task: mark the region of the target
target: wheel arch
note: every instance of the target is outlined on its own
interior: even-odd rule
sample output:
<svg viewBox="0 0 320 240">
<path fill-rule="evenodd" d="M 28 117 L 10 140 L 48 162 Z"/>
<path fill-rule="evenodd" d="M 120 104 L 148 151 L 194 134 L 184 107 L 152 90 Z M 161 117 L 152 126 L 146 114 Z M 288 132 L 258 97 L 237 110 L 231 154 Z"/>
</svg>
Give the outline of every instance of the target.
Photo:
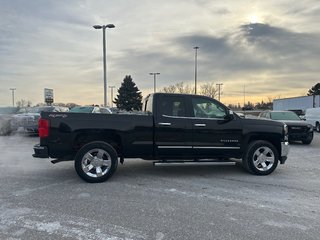
<svg viewBox="0 0 320 240">
<path fill-rule="evenodd" d="M 106 143 L 110 145 L 114 148 L 118 155 L 119 156 L 123 155 L 122 154 L 122 139 L 120 135 L 115 131 L 103 130 L 95 130 L 89 129 L 91 130 L 82 130 L 75 133 L 73 139 L 73 147 L 75 151 L 75 155 L 77 151 L 78 151 L 85 145 L 92 142 L 101 142 Z"/>
<path fill-rule="evenodd" d="M 280 159 L 281 153 L 281 138 L 279 135 L 275 134 L 247 134 L 249 135 L 245 136 L 245 147 L 243 150 L 243 155 L 245 154 L 249 146 L 252 142 L 262 140 L 262 141 L 266 141 L 272 144 L 276 149 Z"/>
</svg>

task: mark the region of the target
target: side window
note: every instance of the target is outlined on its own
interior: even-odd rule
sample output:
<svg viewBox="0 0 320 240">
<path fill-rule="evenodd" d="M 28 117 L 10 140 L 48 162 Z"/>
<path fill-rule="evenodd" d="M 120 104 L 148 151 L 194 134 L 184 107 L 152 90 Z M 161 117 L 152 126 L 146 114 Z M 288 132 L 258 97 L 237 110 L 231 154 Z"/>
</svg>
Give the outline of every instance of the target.
<svg viewBox="0 0 320 240">
<path fill-rule="evenodd" d="M 270 112 L 266 113 L 265 112 L 265 117 L 269 119 L 271 118 Z"/>
<path fill-rule="evenodd" d="M 193 112 L 195 117 L 200 118 L 216 118 L 221 119 L 225 118 L 227 114 L 225 108 L 221 105 L 209 99 L 203 98 L 193 98 L 192 100 Z"/>
<path fill-rule="evenodd" d="M 153 108 L 152 110 L 153 97 L 151 96 L 149 96 L 147 100 L 146 98 L 145 104 L 145 108 L 144 111 L 147 112 L 153 113 L 152 112 Z"/>
<path fill-rule="evenodd" d="M 99 108 L 95 107 L 94 108 L 92 112 L 93 113 L 101 113 Z"/>
<path fill-rule="evenodd" d="M 175 96 L 164 96 L 158 105 L 158 112 L 160 115 L 173 116 L 182 117 L 186 116 L 186 111 L 183 97 Z"/>
</svg>

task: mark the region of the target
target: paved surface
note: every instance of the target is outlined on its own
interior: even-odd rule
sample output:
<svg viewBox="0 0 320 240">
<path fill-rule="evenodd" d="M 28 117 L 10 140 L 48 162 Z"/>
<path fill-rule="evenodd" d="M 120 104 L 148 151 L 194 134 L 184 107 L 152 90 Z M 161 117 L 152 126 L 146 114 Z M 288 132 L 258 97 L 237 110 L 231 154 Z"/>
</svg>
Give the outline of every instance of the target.
<svg viewBox="0 0 320 240">
<path fill-rule="evenodd" d="M 292 145 L 289 159 L 285 165 L 280 165 L 272 175 L 261 177 L 248 174 L 238 166 L 169 166 L 153 167 L 151 163 L 136 159 L 126 161 L 124 165 L 120 165 L 116 174 L 107 182 L 99 184 L 89 184 L 82 181 L 75 173 L 72 162 L 65 162 L 54 165 L 47 160 L 31 158 L 32 146 L 39 141 L 36 137 L 22 137 L 16 136 L 0 137 L 1 156 L 0 161 L 0 239 L 154 239 L 158 240 L 167 239 L 278 239 L 320 239 L 320 134 L 317 133 L 313 143 L 309 146 L 298 144 Z"/>
</svg>

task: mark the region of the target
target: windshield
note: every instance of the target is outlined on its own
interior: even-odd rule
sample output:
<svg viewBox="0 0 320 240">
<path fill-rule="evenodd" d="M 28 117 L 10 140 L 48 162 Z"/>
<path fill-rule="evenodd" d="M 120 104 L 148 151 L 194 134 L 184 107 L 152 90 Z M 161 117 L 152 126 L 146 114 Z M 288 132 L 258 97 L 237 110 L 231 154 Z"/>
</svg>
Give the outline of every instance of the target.
<svg viewBox="0 0 320 240">
<path fill-rule="evenodd" d="M 72 108 L 69 112 L 84 113 L 92 113 L 92 112 L 94 108 L 95 107 L 76 107 Z"/>
<path fill-rule="evenodd" d="M 271 112 L 271 119 L 276 120 L 299 120 L 297 121 L 301 120 L 294 112 Z"/>
</svg>

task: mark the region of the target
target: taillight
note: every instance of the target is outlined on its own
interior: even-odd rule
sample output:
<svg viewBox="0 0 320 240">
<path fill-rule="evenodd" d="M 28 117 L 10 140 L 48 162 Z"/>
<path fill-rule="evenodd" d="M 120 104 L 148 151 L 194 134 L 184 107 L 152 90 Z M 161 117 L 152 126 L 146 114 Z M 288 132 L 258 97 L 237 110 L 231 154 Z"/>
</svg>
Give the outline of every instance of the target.
<svg viewBox="0 0 320 240">
<path fill-rule="evenodd" d="M 50 125 L 49 120 L 40 118 L 38 122 L 38 127 L 39 137 L 41 138 L 48 137 L 49 135 L 49 129 Z"/>
</svg>

